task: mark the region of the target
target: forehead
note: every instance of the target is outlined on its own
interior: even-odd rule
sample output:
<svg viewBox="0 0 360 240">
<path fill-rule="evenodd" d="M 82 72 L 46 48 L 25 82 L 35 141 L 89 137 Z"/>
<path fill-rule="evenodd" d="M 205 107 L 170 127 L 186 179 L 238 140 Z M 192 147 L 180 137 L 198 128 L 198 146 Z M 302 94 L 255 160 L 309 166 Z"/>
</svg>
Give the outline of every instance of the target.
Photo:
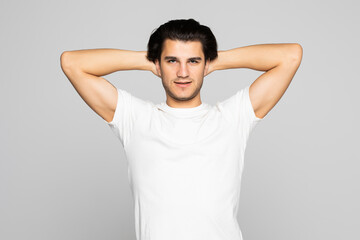
<svg viewBox="0 0 360 240">
<path fill-rule="evenodd" d="M 169 56 L 175 56 L 180 58 L 182 57 L 186 58 L 191 57 L 200 57 L 204 58 L 204 54 L 202 49 L 202 45 L 200 41 L 182 41 L 176 40 L 166 39 L 163 44 L 162 57 Z"/>
</svg>

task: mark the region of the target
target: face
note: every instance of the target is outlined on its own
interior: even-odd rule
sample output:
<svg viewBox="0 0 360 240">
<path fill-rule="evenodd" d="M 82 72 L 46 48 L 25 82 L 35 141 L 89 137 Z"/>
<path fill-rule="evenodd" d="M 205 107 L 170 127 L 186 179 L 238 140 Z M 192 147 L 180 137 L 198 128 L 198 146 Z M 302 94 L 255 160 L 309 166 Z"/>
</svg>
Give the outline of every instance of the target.
<svg viewBox="0 0 360 240">
<path fill-rule="evenodd" d="M 161 61 L 156 61 L 156 65 L 157 71 L 161 78 L 163 86 L 166 92 L 167 98 L 167 104 L 172 107 L 179 107 L 184 108 L 191 107 L 195 107 L 201 104 L 200 92 L 203 82 L 204 75 L 207 71 L 208 65 L 205 61 L 202 45 L 200 41 L 190 41 L 186 42 L 182 41 L 166 39 L 163 46 L 163 50 L 161 56 Z M 188 82 L 188 84 L 180 84 L 184 82 Z"/>
</svg>

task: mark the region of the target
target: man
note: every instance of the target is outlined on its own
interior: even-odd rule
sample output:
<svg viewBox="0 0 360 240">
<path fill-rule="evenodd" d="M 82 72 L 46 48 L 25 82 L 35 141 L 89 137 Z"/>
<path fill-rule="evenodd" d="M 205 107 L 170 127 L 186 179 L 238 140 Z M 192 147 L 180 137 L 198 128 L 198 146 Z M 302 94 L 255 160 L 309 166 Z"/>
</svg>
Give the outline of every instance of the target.
<svg viewBox="0 0 360 240">
<path fill-rule="evenodd" d="M 148 52 L 113 49 L 101 49 L 70 51 L 64 52 L 61 57 L 61 65 L 64 72 L 78 93 L 91 108 L 108 123 L 124 147 L 128 164 L 129 179 L 134 199 L 136 236 L 138 240 L 241 240 L 242 236 L 237 220 L 237 215 L 241 181 L 246 143 L 253 128 L 261 121 L 280 99 L 289 85 L 301 62 L 302 56 L 302 47 L 298 44 L 266 44 L 241 47 L 225 51 L 217 51 L 216 39 L 209 28 L 192 19 L 170 21 L 162 25 L 151 35 L 148 45 Z M 213 71 L 233 68 L 249 68 L 265 72 L 249 86 L 239 90 L 227 99 L 212 106 L 201 101 L 200 92 L 204 77 Z M 101 76 L 121 70 L 148 70 L 161 78 L 166 94 L 166 102 L 157 104 L 137 98 L 125 90 L 115 87 Z"/>
</svg>

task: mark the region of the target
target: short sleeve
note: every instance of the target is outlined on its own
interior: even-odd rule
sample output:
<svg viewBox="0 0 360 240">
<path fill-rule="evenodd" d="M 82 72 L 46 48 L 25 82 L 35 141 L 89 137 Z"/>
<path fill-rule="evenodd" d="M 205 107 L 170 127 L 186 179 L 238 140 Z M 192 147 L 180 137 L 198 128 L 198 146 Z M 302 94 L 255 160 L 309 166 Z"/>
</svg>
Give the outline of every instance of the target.
<svg viewBox="0 0 360 240">
<path fill-rule="evenodd" d="M 117 88 L 118 95 L 117 100 L 117 104 L 113 118 L 112 122 L 108 122 L 104 120 L 109 126 L 124 147 L 126 145 L 129 138 L 130 138 L 131 130 L 133 126 L 133 116 L 132 112 L 133 106 L 132 95 L 126 91 L 121 89 Z"/>
<path fill-rule="evenodd" d="M 250 99 L 249 92 L 250 84 L 244 88 L 238 91 L 233 95 L 227 99 L 217 104 L 225 115 L 229 118 L 231 122 L 235 123 L 237 130 L 241 135 L 241 136 L 245 138 L 246 142 L 250 134 L 256 125 L 265 118 L 259 118 L 256 116 Z"/>
<path fill-rule="evenodd" d="M 152 102 L 139 98 L 124 90 L 117 87 L 118 98 L 117 99 L 117 104 L 113 118 L 113 119 L 110 123 L 103 119 L 109 126 L 113 132 L 120 141 L 124 148 L 127 145 L 135 128 L 141 127 L 149 122 L 151 118 L 152 110 L 154 108 L 154 104 Z M 137 119 L 141 119 L 141 121 L 136 121 Z"/>
</svg>

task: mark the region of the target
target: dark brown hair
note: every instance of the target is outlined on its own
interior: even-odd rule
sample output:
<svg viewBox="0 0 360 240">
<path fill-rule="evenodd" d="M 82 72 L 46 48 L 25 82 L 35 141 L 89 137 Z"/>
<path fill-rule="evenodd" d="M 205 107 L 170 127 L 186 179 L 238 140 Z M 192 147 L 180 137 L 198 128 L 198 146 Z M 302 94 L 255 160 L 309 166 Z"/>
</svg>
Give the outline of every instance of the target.
<svg viewBox="0 0 360 240">
<path fill-rule="evenodd" d="M 180 19 L 176 20 L 171 20 L 157 28 L 151 35 L 148 43 L 147 58 L 148 60 L 154 62 L 157 58 L 160 62 L 160 58 L 163 48 L 163 44 L 166 39 L 185 41 L 200 41 L 202 45 L 202 49 L 205 55 L 205 59 L 211 61 L 217 58 L 217 42 L 215 37 L 209 27 L 202 25 L 198 22 L 193 19 Z"/>
</svg>

